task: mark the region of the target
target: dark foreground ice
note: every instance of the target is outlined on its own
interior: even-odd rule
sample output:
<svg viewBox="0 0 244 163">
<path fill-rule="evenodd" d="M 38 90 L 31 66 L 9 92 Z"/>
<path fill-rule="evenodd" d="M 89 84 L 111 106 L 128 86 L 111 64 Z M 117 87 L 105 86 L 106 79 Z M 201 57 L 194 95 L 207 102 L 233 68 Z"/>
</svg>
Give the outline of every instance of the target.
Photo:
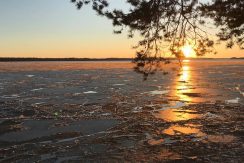
<svg viewBox="0 0 244 163">
<path fill-rule="evenodd" d="M 187 162 L 191 161 L 222 162 L 243 162 L 243 138 L 244 72 L 244 62 L 240 60 L 192 60 L 184 62 L 181 68 L 175 62 L 165 67 L 164 71 L 170 72 L 167 76 L 161 71 L 149 77 L 145 82 L 140 74 L 136 74 L 132 69 L 133 65 L 127 62 L 22 62 L 0 63 L 0 161 L 5 162 L 91 162 L 103 161 L 107 162 L 144 161 L 148 162 L 160 161 Z"/>
</svg>

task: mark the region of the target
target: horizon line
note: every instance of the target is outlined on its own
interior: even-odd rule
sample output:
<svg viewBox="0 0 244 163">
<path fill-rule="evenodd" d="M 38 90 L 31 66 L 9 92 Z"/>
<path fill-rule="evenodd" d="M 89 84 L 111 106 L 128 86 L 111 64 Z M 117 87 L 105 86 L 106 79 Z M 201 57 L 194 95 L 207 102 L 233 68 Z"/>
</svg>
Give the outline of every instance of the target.
<svg viewBox="0 0 244 163">
<path fill-rule="evenodd" d="M 4 62 L 19 61 L 131 61 L 135 58 L 119 58 L 115 57 L 103 58 L 79 58 L 75 57 L 59 58 L 50 58 L 32 57 L 0 57 L 0 62 Z M 244 59 L 244 57 L 237 57 L 219 58 L 211 58 L 207 57 L 209 58 L 186 58 L 183 60 L 188 60 L 209 59 Z M 166 57 L 166 59 L 175 59 L 177 58 L 170 57 Z"/>
</svg>

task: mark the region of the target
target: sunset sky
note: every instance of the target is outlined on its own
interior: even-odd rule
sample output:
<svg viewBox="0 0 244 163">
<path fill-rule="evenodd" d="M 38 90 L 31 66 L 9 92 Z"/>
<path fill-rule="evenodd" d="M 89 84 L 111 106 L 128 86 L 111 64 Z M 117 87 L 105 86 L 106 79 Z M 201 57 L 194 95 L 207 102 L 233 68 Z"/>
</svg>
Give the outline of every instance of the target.
<svg viewBox="0 0 244 163">
<path fill-rule="evenodd" d="M 113 57 L 133 57 L 135 53 L 135 49 L 130 48 L 137 43 L 137 39 L 127 39 L 126 30 L 123 34 L 119 35 L 113 34 L 113 29 L 111 22 L 105 18 L 96 16 L 95 12 L 91 10 L 91 7 L 86 6 L 81 10 L 77 10 L 74 5 L 68 0 L 0 0 L 0 18 L 1 22 L 0 29 L 0 57 L 80 57 L 100 58 Z M 244 57 L 244 52 L 237 47 L 230 50 L 226 50 L 224 46 L 216 47 L 219 55 L 209 55 L 205 57 Z M 116 0 L 116 3 L 112 4 L 112 6 L 119 6 L 126 7 L 122 0 Z"/>
</svg>

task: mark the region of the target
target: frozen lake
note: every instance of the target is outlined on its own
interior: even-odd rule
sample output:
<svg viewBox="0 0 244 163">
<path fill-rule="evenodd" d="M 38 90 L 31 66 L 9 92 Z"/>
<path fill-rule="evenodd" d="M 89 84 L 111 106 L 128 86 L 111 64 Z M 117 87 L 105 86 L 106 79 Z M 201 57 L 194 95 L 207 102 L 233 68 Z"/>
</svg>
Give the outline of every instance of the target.
<svg viewBox="0 0 244 163">
<path fill-rule="evenodd" d="M 0 161 L 11 162 L 66 162 L 73 161 L 84 162 L 103 161 L 108 162 L 132 160 L 136 162 L 146 161 L 178 161 L 182 162 L 195 161 L 226 162 L 242 160 L 243 140 L 244 73 L 244 60 L 214 59 L 210 60 L 185 60 L 181 68 L 176 62 L 168 65 L 154 75 L 149 76 L 147 80 L 143 81 L 143 76 L 133 71 L 133 64 L 129 62 L 0 62 Z M 169 73 L 164 75 L 164 70 Z"/>
</svg>

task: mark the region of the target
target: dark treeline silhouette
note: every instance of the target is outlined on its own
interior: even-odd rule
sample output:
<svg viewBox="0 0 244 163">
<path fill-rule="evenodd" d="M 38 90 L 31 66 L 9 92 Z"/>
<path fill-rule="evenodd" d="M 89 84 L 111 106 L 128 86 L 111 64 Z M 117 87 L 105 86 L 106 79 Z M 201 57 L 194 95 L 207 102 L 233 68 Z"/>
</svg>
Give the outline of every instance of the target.
<svg viewBox="0 0 244 163">
<path fill-rule="evenodd" d="M 132 61 L 132 59 L 130 58 L 18 58 L 4 57 L 0 57 L 0 62 L 10 62 L 27 61 Z"/>
<path fill-rule="evenodd" d="M 218 39 L 219 37 L 219 41 L 225 41 L 227 42 L 226 46 L 228 47 L 226 48 L 232 48 L 235 43 L 242 49 L 244 49 L 244 0 L 214 0 L 213 3 L 202 4 L 200 8 L 202 15 L 209 18 L 213 19 L 216 26 L 220 28 L 218 33 L 217 34 Z"/>
<path fill-rule="evenodd" d="M 131 62 L 134 61 L 134 58 L 44 58 L 28 57 L 30 58 L 24 57 L 0 57 L 0 62 L 20 62 L 27 61 L 25 62 L 38 61 L 127 61 Z M 174 60 L 174 58 L 166 58 L 169 60 Z M 202 58 L 205 59 L 212 59 L 210 58 Z M 193 57 L 192 59 L 194 59 Z"/>
<path fill-rule="evenodd" d="M 159 63 L 169 63 L 169 62 L 165 54 L 170 54 L 180 60 L 184 57 L 181 47 L 187 44 L 192 44 L 196 55 L 201 56 L 211 53 L 217 53 L 214 47 L 215 43 L 226 42 L 226 47 L 231 48 L 236 43 L 242 50 L 244 43 L 244 0 L 214 0 L 209 2 L 198 0 L 124 0 L 130 6 L 130 10 L 124 10 L 123 7 L 114 9 L 109 6 L 109 3 L 115 2 L 111 0 L 71 0 L 72 3 L 76 4 L 77 8 L 81 9 L 83 5 L 91 5 L 93 10 L 95 10 L 99 16 L 100 15 L 110 19 L 115 27 L 114 33 L 119 34 L 124 30 L 128 30 L 128 37 L 130 38 L 139 33 L 142 39 L 135 48 L 137 48 L 136 56 L 134 61 L 136 64 L 135 70 L 147 76 L 154 73 L 157 70 Z M 216 34 L 217 40 L 210 39 L 208 30 L 217 31 Z"/>
<path fill-rule="evenodd" d="M 130 62 L 136 60 L 132 58 L 35 58 L 17 57 L 0 57 L 0 62 L 30 62 L 41 61 L 39 62 L 46 61 L 126 61 Z M 229 58 L 189 58 L 187 59 L 194 60 L 203 60 L 216 59 L 214 60 L 223 59 L 244 59 L 244 57 L 233 57 Z M 170 61 L 175 60 L 177 59 L 175 58 L 165 58 Z"/>
</svg>

